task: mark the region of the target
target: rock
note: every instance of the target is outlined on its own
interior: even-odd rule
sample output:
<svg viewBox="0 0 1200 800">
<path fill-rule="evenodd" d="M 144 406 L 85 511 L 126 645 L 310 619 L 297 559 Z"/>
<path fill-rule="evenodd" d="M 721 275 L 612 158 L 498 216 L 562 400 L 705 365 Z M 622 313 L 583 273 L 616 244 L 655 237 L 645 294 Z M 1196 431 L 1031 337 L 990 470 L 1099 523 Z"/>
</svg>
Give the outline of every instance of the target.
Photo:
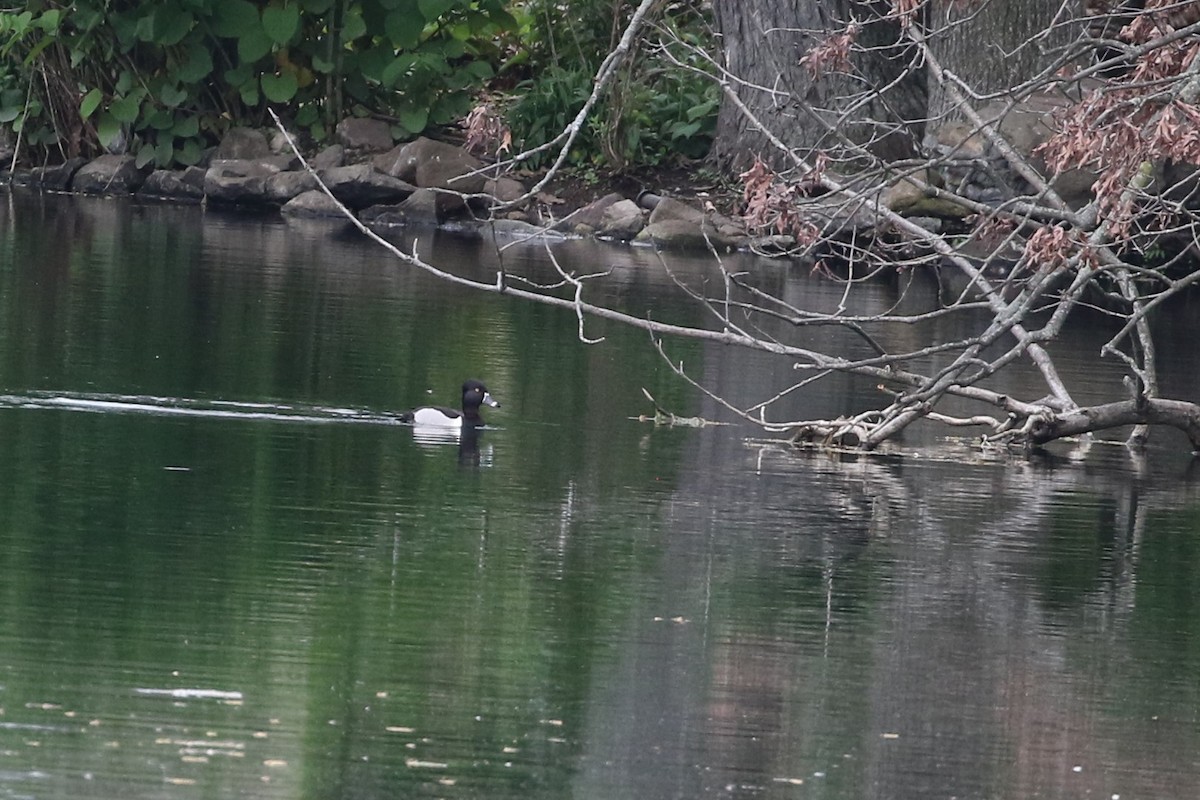
<svg viewBox="0 0 1200 800">
<path fill-rule="evenodd" d="M 189 171 L 196 168 L 190 168 L 182 172 L 173 170 L 155 170 L 147 178 L 137 192 L 138 196 L 169 198 L 179 200 L 201 201 L 205 195 L 203 185 L 203 170 L 196 170 L 201 176 L 198 186 L 194 178 L 189 179 Z"/>
<path fill-rule="evenodd" d="M 412 185 L 379 171 L 370 164 L 365 163 L 325 170 L 321 174 L 321 178 L 336 197 L 351 208 L 359 209 L 373 205 L 398 203 L 409 196 L 417 189 Z"/>
<path fill-rule="evenodd" d="M 286 216 L 298 218 L 338 218 L 345 219 L 344 214 L 335 201 L 324 192 L 318 189 L 313 189 L 299 194 L 282 206 L 281 213 Z"/>
<path fill-rule="evenodd" d="M 213 160 L 250 159 L 257 159 L 270 156 L 272 152 L 267 138 L 261 130 L 243 127 L 236 127 L 228 130 L 225 134 L 213 155 Z"/>
<path fill-rule="evenodd" d="M 690 205 L 669 197 L 663 197 L 658 199 L 650 215 L 649 222 L 651 224 L 669 221 L 686 221 L 698 226 L 704 222 L 706 218 L 705 212 Z"/>
<path fill-rule="evenodd" d="M 368 208 L 359 215 L 363 222 L 370 225 L 437 225 L 440 220 L 438 210 L 437 195 L 433 190 L 417 188 L 403 203 L 395 205 L 379 205 Z"/>
<path fill-rule="evenodd" d="M 264 192 L 267 199 L 272 202 L 283 204 L 288 202 L 305 192 L 318 188 L 316 177 L 306 170 L 281 171 L 267 177 L 264 184 Z"/>
<path fill-rule="evenodd" d="M 641 209 L 634 201 L 624 198 L 606 208 L 596 232 L 601 236 L 623 241 L 632 240 L 645 226 L 645 218 Z"/>
<path fill-rule="evenodd" d="M 922 185 L 937 187 L 945 185 L 939 173 L 922 168 L 912 174 L 902 177 L 883 191 L 880 201 L 883 206 L 893 211 L 909 216 L 919 215 L 960 219 L 972 213 L 966 208 L 948 199 L 928 195 Z"/>
<path fill-rule="evenodd" d="M 724 240 L 740 240 L 747 237 L 742 226 L 730 218 L 711 210 L 703 210 L 669 197 L 661 197 L 656 199 L 647 224 L 653 224 L 678 221 L 687 223 L 697 228 L 711 229 Z"/>
<path fill-rule="evenodd" d="M 421 188 L 440 190 L 437 195 L 439 213 L 444 215 L 461 209 L 466 201 L 462 195 L 483 193 L 487 179 L 482 173 L 473 174 L 468 178 L 461 177 L 483 168 L 483 162 L 453 145 L 421 137 L 376 158 L 372 162 L 380 171 Z"/>
<path fill-rule="evenodd" d="M 351 117 L 342 120 L 336 127 L 337 140 L 346 150 L 361 153 L 380 153 L 391 149 L 394 143 L 388 123 L 377 119 Z"/>
<path fill-rule="evenodd" d="M 270 200 L 266 188 L 267 179 L 281 172 L 280 168 L 268 158 L 252 160 L 215 160 L 205 174 L 205 193 L 209 199 L 219 203 L 248 204 L 267 204 Z"/>
<path fill-rule="evenodd" d="M 677 219 L 667 219 L 656 222 L 651 222 L 635 237 L 635 241 L 653 244 L 661 248 L 678 250 L 715 248 L 719 251 L 728 251 L 736 248 L 741 240 L 723 233 L 707 221 L 697 224 L 692 221 Z"/>
<path fill-rule="evenodd" d="M 620 193 L 610 193 L 573 212 L 554 224 L 553 229 L 563 231 L 572 231 L 584 234 L 594 233 L 602 227 L 604 216 L 610 207 L 626 199 Z"/>
<path fill-rule="evenodd" d="M 326 147 L 309 160 L 309 166 L 318 171 L 343 166 L 345 162 L 345 148 L 339 144 L 334 144 Z"/>
<path fill-rule="evenodd" d="M 522 182 L 510 177 L 493 178 L 486 179 L 483 188 L 484 193 L 491 196 L 496 201 L 501 204 L 515 201 L 526 193 L 526 188 Z"/>
<path fill-rule="evenodd" d="M 136 166 L 135 160 L 132 156 L 108 154 L 103 155 L 84 165 L 75 173 L 71 184 L 73 191 L 91 194 L 120 194 L 131 193 L 141 186 L 147 175 Z"/>
<path fill-rule="evenodd" d="M 61 164 L 52 166 L 34 167 L 29 170 L 29 185 L 37 186 L 45 189 L 56 190 L 68 190 L 75 175 L 87 162 L 86 158 L 76 157 L 67 160 Z"/>
</svg>

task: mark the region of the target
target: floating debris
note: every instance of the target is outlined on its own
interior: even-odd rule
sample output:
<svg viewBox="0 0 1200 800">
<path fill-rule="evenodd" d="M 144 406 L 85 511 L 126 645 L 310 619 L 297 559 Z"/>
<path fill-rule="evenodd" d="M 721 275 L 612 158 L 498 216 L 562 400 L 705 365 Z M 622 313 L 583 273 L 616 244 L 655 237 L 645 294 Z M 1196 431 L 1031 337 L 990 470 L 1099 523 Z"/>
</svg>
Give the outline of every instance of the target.
<svg viewBox="0 0 1200 800">
<path fill-rule="evenodd" d="M 655 411 L 654 415 L 641 415 L 629 418 L 641 422 L 651 422 L 656 426 L 679 427 L 703 427 L 729 424 L 698 417 L 680 417 L 662 408 L 647 390 L 643 387 L 642 392 L 654 407 Z"/>
<path fill-rule="evenodd" d="M 134 693 L 142 696 L 163 697 L 175 699 L 214 699 L 226 701 L 235 701 L 239 702 L 243 700 L 243 694 L 238 691 L 229 691 L 213 689 L 193 688 L 161 689 L 153 688 L 135 688 Z"/>
</svg>

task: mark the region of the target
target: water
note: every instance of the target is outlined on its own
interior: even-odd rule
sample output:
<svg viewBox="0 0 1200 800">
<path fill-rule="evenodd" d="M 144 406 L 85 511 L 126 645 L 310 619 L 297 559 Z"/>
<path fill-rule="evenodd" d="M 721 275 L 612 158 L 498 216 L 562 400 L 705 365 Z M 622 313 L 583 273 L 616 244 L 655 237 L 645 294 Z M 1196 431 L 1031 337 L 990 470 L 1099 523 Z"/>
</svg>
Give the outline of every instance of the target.
<svg viewBox="0 0 1200 800">
<path fill-rule="evenodd" d="M 922 429 L 907 440 L 930 457 L 837 459 L 789 452 L 738 426 L 663 429 L 629 419 L 650 410 L 641 389 L 678 414 L 721 417 L 721 410 L 671 376 L 643 333 L 588 321 L 601 346 L 581 345 L 572 315 L 457 289 L 403 269 L 352 233 L 197 210 L 19 195 L 0 214 L 0 797 L 509 798 L 1112 798 L 1196 796 L 1200 777 L 1200 504 L 1183 441 L 1162 434 L 1144 463 L 1104 444 L 1026 462 L 989 460 Z M 611 267 L 610 298 L 663 319 L 699 321 L 645 254 L 578 242 L 562 252 L 579 269 Z M 395 413 L 421 401 L 453 402 L 463 377 L 481 377 L 502 403 L 476 447 L 416 439 Z M 788 366 L 722 348 L 683 343 L 669 347 L 704 382 L 742 400 L 767 396 L 792 378 Z M 777 413 L 836 414 L 868 401 L 870 384 L 839 378 Z M 483 244 L 424 234 L 416 244 L 443 264 L 484 277 L 495 261 Z M 1095 352 L 1103 332 L 1079 329 L 1061 350 L 1068 379 L 1109 380 L 1071 352 Z M 822 292 L 822 284 L 780 266 L 745 264 L 784 292 Z M 1177 390 L 1195 379 L 1188 348 L 1180 343 L 1166 367 Z M 506 251 L 509 269 L 547 273 L 537 247 Z"/>
</svg>

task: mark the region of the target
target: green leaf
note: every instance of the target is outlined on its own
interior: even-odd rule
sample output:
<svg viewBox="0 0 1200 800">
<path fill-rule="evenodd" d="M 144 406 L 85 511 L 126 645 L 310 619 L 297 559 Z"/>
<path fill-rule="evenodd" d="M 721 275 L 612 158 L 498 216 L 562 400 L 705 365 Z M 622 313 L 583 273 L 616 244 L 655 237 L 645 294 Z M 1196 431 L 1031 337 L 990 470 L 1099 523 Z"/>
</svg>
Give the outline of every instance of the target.
<svg viewBox="0 0 1200 800">
<path fill-rule="evenodd" d="M 318 54 L 314 54 L 311 58 L 311 66 L 314 71 L 323 74 L 328 74 L 333 72 L 335 66 L 333 62 L 323 57 Z"/>
<path fill-rule="evenodd" d="M 258 105 L 260 97 L 258 89 L 258 81 L 249 81 L 241 86 L 240 91 L 240 95 L 243 103 L 250 107 L 254 107 Z"/>
<path fill-rule="evenodd" d="M 456 4 L 456 0 L 418 0 L 418 6 L 422 16 L 426 21 L 433 22 L 437 20 L 447 11 Z"/>
<path fill-rule="evenodd" d="M 123 123 L 131 123 L 136 120 L 140 111 L 140 98 L 135 94 L 131 94 L 114 101 L 109 107 L 109 111 L 112 117 L 117 121 Z"/>
<path fill-rule="evenodd" d="M 300 16 L 298 7 L 294 5 L 282 6 L 271 5 L 262 11 L 262 25 L 267 36 L 277 44 L 285 44 L 292 38 L 299 28 Z"/>
<path fill-rule="evenodd" d="M 414 135 L 423 132 L 428 123 L 428 109 L 422 106 L 412 104 L 401 110 L 398 119 L 405 130 Z"/>
<path fill-rule="evenodd" d="M 345 44 L 350 42 L 365 35 L 367 31 L 367 28 L 360 11 L 356 9 L 351 9 L 345 16 L 343 23 L 343 28 L 341 34 L 341 41 Z"/>
<path fill-rule="evenodd" d="M 99 141 L 102 147 L 109 148 L 121 134 L 121 125 L 119 121 L 108 112 L 102 113 L 97 126 L 97 132 Z"/>
<path fill-rule="evenodd" d="M 103 98 L 103 94 L 99 88 L 92 88 L 82 99 L 80 105 L 80 117 L 87 120 L 96 110 Z"/>
<path fill-rule="evenodd" d="M 260 26 L 259 12 L 256 6 L 248 0 L 216 0 L 213 28 L 218 36 L 229 38 L 240 38 L 247 29 Z"/>
<path fill-rule="evenodd" d="M 37 26 L 47 33 L 55 31 L 58 27 L 61 20 L 62 12 L 58 9 L 49 9 L 42 13 L 37 21 Z"/>
<path fill-rule="evenodd" d="M 147 147 L 142 147 L 137 151 L 135 158 L 135 164 L 138 169 L 142 169 L 153 160 L 155 159 L 155 148 Z"/>
<path fill-rule="evenodd" d="M 158 166 L 164 168 L 170 165 L 174 159 L 175 152 L 173 139 L 169 136 L 157 144 L 153 152 L 154 160 Z"/>
<path fill-rule="evenodd" d="M 175 155 L 176 162 L 182 165 L 189 166 L 193 165 L 199 162 L 203 154 L 203 145 L 199 140 L 192 138 L 182 143 Z"/>
<path fill-rule="evenodd" d="M 268 100 L 275 103 L 285 103 L 293 99 L 298 89 L 298 85 L 294 74 L 290 71 L 284 71 L 281 75 L 264 74 L 261 78 L 262 91 Z"/>
<path fill-rule="evenodd" d="M 316 105 L 309 104 L 300 108 L 295 115 L 295 120 L 298 125 L 305 126 L 310 125 L 319 120 L 320 111 Z"/>
<path fill-rule="evenodd" d="M 303 8 L 306 12 L 317 15 L 326 13 L 333 6 L 333 0 L 301 0 Z"/>
<path fill-rule="evenodd" d="M 0 123 L 4 123 L 7 124 L 12 122 L 20 116 L 22 108 L 21 104 L 0 108 Z"/>
<path fill-rule="evenodd" d="M 419 43 L 425 24 L 422 18 L 405 10 L 397 10 L 388 14 L 385 20 L 385 34 L 396 47 L 403 49 L 414 49 Z"/>
<path fill-rule="evenodd" d="M 157 44 L 164 46 L 172 46 L 179 43 L 186 36 L 193 26 L 194 18 L 191 12 L 182 10 L 176 3 L 166 3 L 156 7 L 152 16 L 153 41 Z"/>
<path fill-rule="evenodd" d="M 20 38 L 28 30 L 33 18 L 32 12 L 26 11 L 18 15 L 10 16 L 10 27 L 15 38 Z"/>
<path fill-rule="evenodd" d="M 494 74 L 491 64 L 486 61 L 480 60 L 476 60 L 465 65 L 463 69 L 480 81 L 490 80 Z"/>
<path fill-rule="evenodd" d="M 213 62 L 208 49 L 200 41 L 194 41 L 189 48 L 186 60 L 178 67 L 175 74 L 181 82 L 190 84 L 199 83 L 205 79 L 213 71 Z"/>
<path fill-rule="evenodd" d="M 246 30 L 238 40 L 238 55 L 243 62 L 252 63 L 267 55 L 271 50 L 273 45 L 272 41 L 267 35 L 260 25 L 256 24 L 253 28 Z"/>
<path fill-rule="evenodd" d="M 148 111 L 148 117 L 145 121 L 153 130 L 164 131 L 170 129 L 174 123 L 174 119 L 172 113 L 166 109 L 159 109 L 149 113 Z"/>
<path fill-rule="evenodd" d="M 410 53 L 404 53 L 391 60 L 384 69 L 381 76 L 381 83 L 384 87 L 389 89 L 395 86 L 401 79 L 409 74 L 412 69 L 416 58 Z"/>
<path fill-rule="evenodd" d="M 177 118 L 170 132 L 176 137 L 181 138 L 188 138 L 197 136 L 199 132 L 199 117 L 194 114 L 189 114 Z"/>
<path fill-rule="evenodd" d="M 169 84 L 165 84 L 159 92 L 159 98 L 164 105 L 171 108 L 177 107 L 187 99 L 188 93 L 186 89 Z"/>
<path fill-rule="evenodd" d="M 245 86 L 248 83 L 255 82 L 255 76 L 252 65 L 243 63 L 232 69 L 228 70 L 224 73 L 225 80 L 233 87 L 238 88 Z"/>
</svg>

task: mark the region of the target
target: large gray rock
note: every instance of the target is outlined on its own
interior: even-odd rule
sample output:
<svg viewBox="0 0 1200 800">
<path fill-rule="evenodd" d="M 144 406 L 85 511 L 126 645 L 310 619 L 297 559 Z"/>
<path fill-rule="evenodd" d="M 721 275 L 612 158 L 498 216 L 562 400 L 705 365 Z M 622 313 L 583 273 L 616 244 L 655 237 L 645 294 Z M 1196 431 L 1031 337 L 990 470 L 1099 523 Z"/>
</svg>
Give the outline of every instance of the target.
<svg viewBox="0 0 1200 800">
<path fill-rule="evenodd" d="M 394 143 L 388 123 L 378 119 L 350 117 L 343 120 L 336 127 L 337 140 L 346 150 L 358 153 L 379 153 L 391 149 Z"/>
<path fill-rule="evenodd" d="M 264 192 L 267 199 L 272 202 L 283 204 L 305 192 L 318 188 L 316 178 L 309 172 L 305 170 L 291 170 L 276 173 L 267 177 L 264 184 Z"/>
<path fill-rule="evenodd" d="M 266 189 L 268 179 L 282 171 L 270 158 L 251 160 L 214 160 L 205 175 L 205 192 L 210 200 L 220 203 L 259 205 L 270 203 L 270 198 Z"/>
<path fill-rule="evenodd" d="M 658 223 L 670 220 L 685 221 L 697 225 L 702 224 L 707 217 L 706 212 L 688 204 L 669 197 L 661 197 L 656 202 L 651 212 L 649 219 L 650 224 Z"/>
<path fill-rule="evenodd" d="M 321 174 L 321 178 L 337 198 L 351 208 L 358 209 L 380 204 L 391 204 L 399 202 L 410 196 L 417 189 L 413 185 L 379 171 L 370 164 L 365 163 L 325 170 Z"/>
<path fill-rule="evenodd" d="M 510 177 L 505 176 L 494 179 L 486 179 L 483 188 L 483 193 L 489 196 L 497 203 L 503 204 L 513 202 L 525 195 L 527 190 L 522 182 Z"/>
<path fill-rule="evenodd" d="M 318 171 L 343 166 L 345 163 L 345 149 L 342 145 L 334 144 L 326 147 L 309 159 L 309 166 Z"/>
<path fill-rule="evenodd" d="M 99 157 L 81 167 L 74 175 L 71 185 L 74 191 L 91 194 L 128 194 L 138 189 L 145 180 L 146 173 L 137 167 L 133 156 L 107 154 Z"/>
<path fill-rule="evenodd" d="M 281 213 L 286 216 L 298 218 L 338 218 L 345 219 L 344 213 L 335 201 L 318 188 L 299 194 L 282 206 Z"/>
<path fill-rule="evenodd" d="M 138 196 L 167 198 L 184 201 L 201 201 L 204 197 L 204 170 L 197 168 L 189 168 L 183 171 L 169 170 L 154 170 L 137 191 Z"/>
<path fill-rule="evenodd" d="M 361 221 L 369 225 L 387 226 L 418 225 L 436 225 L 442 220 L 438 209 L 437 194 L 431 189 L 417 189 L 402 203 L 394 205 L 379 205 L 368 208 L 359 215 Z"/>
<path fill-rule="evenodd" d="M 714 248 L 719 251 L 735 250 L 742 240 L 720 231 L 709 222 L 705 221 L 698 224 L 693 221 L 677 219 L 667 219 L 656 222 L 651 222 L 635 237 L 635 241 L 652 244 L 663 249 L 674 250 L 690 250 Z"/>
<path fill-rule="evenodd" d="M 28 175 L 29 185 L 52 190 L 65 190 L 69 188 L 75 175 L 87 162 L 86 158 L 76 157 L 67 160 L 61 164 L 49 166 L 38 166 L 30 169 Z"/>
<path fill-rule="evenodd" d="M 608 209 L 626 198 L 618 193 L 610 193 L 578 209 L 557 222 L 552 228 L 561 231 L 571 231 L 585 235 L 593 234 L 602 227 L 604 215 Z"/>
<path fill-rule="evenodd" d="M 622 241 L 632 240 L 644 227 L 646 223 L 642 209 L 633 201 L 628 199 L 622 199 L 607 208 L 602 216 L 600 223 L 596 231 L 598 235 Z"/>
<path fill-rule="evenodd" d="M 235 127 L 226 132 L 213 155 L 213 160 L 252 159 L 264 158 L 272 154 L 270 144 L 265 134 L 257 129 L 242 127 Z"/>
<path fill-rule="evenodd" d="M 437 190 L 438 212 L 445 215 L 462 209 L 466 201 L 465 195 L 483 194 L 488 178 L 477 171 L 486 165 L 457 146 L 421 137 L 373 159 L 373 163 L 380 171 L 421 188 Z"/>
</svg>

